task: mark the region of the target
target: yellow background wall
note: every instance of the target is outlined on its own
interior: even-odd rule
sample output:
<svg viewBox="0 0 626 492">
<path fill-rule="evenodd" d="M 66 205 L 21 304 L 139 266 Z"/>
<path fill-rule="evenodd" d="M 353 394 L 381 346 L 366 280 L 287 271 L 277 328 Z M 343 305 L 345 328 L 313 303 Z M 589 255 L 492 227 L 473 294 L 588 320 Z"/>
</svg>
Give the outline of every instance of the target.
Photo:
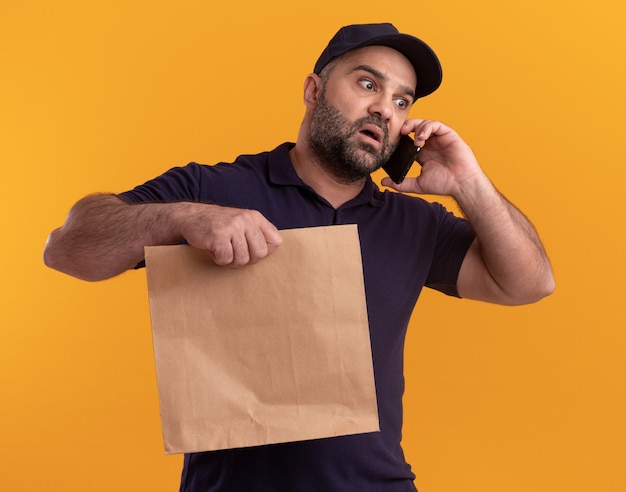
<svg viewBox="0 0 626 492">
<path fill-rule="evenodd" d="M 417 104 L 413 115 L 445 120 L 465 137 L 498 187 L 530 216 L 541 233 L 556 270 L 558 290 L 551 298 L 531 307 L 507 308 L 450 299 L 435 293 L 424 293 L 413 321 L 407 347 L 406 450 L 421 492 L 626 491 L 625 447 L 626 437 L 626 319 L 623 301 L 625 269 L 623 195 L 626 173 L 624 142 L 626 5 L 622 0 L 489 0 L 404 3 L 358 0 L 306 2 L 291 0 L 269 2 L 153 1 L 3 0 L 0 4 L 0 159 L 2 181 L 0 237 L 0 489 L 10 491 L 177 491 L 182 457 L 163 455 L 144 272 L 133 272 L 103 283 L 87 284 L 44 268 L 40 256 L 48 231 L 61 224 L 72 202 L 93 191 L 121 191 L 175 166 L 192 160 L 209 163 L 267 149 L 295 137 L 302 115 L 301 84 L 330 37 L 343 24 L 386 20 L 425 39 L 440 55 L 445 72 L 442 90 Z"/>
</svg>

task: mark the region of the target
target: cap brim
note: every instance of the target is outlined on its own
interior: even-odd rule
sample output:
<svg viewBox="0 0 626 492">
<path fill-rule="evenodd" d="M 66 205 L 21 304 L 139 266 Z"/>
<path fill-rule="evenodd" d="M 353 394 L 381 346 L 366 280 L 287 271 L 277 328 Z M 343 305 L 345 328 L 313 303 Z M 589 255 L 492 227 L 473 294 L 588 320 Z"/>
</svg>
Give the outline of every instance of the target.
<svg viewBox="0 0 626 492">
<path fill-rule="evenodd" d="M 370 39 L 352 49 L 356 49 L 368 46 L 386 46 L 396 50 L 403 54 L 413 66 L 416 73 L 417 82 L 416 87 L 416 98 L 420 98 L 430 94 L 436 90 L 441 84 L 442 80 L 442 69 L 438 58 L 432 49 L 422 41 L 410 35 L 398 33 L 398 34 L 382 36 Z"/>
</svg>

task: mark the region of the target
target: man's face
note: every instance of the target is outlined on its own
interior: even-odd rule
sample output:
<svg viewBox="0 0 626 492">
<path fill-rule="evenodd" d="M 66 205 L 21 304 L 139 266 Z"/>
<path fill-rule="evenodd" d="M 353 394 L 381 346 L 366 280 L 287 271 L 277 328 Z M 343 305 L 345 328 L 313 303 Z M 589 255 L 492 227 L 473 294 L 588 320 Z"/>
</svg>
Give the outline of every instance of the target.
<svg viewBox="0 0 626 492">
<path fill-rule="evenodd" d="M 384 47 L 376 46 L 356 50 L 343 56 L 334 64 L 318 96 L 318 101 L 313 113 L 309 143 L 310 149 L 321 165 L 342 181 L 349 183 L 361 180 L 380 167 L 386 162 L 397 144 L 400 128 L 406 119 L 413 100 L 413 89 L 415 85 L 415 75 L 412 67 L 406 58 L 397 51 Z"/>
</svg>

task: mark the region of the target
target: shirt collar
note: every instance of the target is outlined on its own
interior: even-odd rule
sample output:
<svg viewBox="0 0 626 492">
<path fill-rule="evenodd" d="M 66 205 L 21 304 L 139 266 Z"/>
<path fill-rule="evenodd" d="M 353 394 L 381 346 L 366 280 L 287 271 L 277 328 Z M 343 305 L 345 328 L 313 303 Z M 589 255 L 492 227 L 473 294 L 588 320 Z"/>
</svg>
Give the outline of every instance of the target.
<svg viewBox="0 0 626 492">
<path fill-rule="evenodd" d="M 315 193 L 307 184 L 302 181 L 296 172 L 288 152 L 296 145 L 290 142 L 285 142 L 271 151 L 268 157 L 268 163 L 269 181 L 273 184 L 281 186 L 295 186 L 307 188 Z M 362 204 L 367 203 L 373 206 L 378 207 L 382 205 L 384 201 L 382 192 L 368 175 L 365 185 L 359 194 L 355 198 L 344 204 L 341 208 L 345 208 Z"/>
</svg>

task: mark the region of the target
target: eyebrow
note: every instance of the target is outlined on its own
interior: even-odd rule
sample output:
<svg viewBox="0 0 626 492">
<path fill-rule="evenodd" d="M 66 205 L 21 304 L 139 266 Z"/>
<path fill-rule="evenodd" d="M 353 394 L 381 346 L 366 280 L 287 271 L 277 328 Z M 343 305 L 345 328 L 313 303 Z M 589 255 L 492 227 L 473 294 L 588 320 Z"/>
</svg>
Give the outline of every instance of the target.
<svg viewBox="0 0 626 492">
<path fill-rule="evenodd" d="M 350 72 L 363 71 L 369 72 L 376 77 L 384 81 L 388 80 L 387 76 L 375 68 L 368 65 L 358 65 L 353 68 Z M 411 88 L 407 86 L 401 86 L 400 89 L 406 94 L 411 97 L 414 101 L 416 100 L 415 91 Z"/>
</svg>

